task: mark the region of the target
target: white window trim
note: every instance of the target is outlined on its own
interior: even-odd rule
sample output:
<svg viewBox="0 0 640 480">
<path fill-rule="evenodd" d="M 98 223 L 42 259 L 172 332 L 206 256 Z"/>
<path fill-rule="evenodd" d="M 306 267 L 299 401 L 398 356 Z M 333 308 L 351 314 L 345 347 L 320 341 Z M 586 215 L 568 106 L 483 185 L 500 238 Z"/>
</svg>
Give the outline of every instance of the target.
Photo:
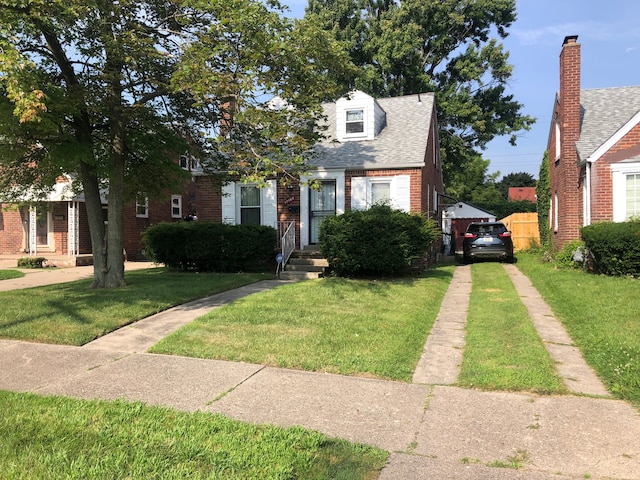
<svg viewBox="0 0 640 480">
<path fill-rule="evenodd" d="M 343 134 L 345 138 L 359 138 L 367 136 L 367 108 L 364 106 L 358 107 L 345 108 L 343 113 L 344 117 L 344 130 Z M 349 112 L 353 112 L 355 111 L 362 111 L 362 131 L 360 132 L 347 133 L 347 123 L 353 123 L 355 122 L 347 122 L 347 116 Z"/>
<path fill-rule="evenodd" d="M 222 222 L 229 224 L 240 224 L 240 190 L 241 186 L 256 186 L 252 184 L 245 184 L 238 182 L 230 182 L 223 185 L 222 190 Z M 261 216 L 260 224 L 277 228 L 277 180 L 268 180 L 266 186 L 260 188 Z"/>
<path fill-rule="evenodd" d="M 622 222 L 626 221 L 626 186 L 625 184 L 627 175 L 635 175 L 640 174 L 640 162 L 634 162 L 632 163 L 624 163 L 614 164 L 611 166 L 612 178 L 612 202 L 613 208 L 612 217 L 614 222 Z"/>
<path fill-rule="evenodd" d="M 559 118 L 556 118 L 555 122 L 555 159 L 554 159 L 556 162 L 560 160 L 561 154 L 561 135 Z"/>
<path fill-rule="evenodd" d="M 182 196 L 180 195 L 171 195 L 171 218 L 177 219 L 178 218 L 182 218 Z M 174 201 L 177 200 L 177 202 L 175 205 L 177 207 L 178 211 L 179 212 L 175 213 L 174 212 Z"/>
<path fill-rule="evenodd" d="M 149 216 L 149 201 L 148 196 L 144 195 L 144 203 L 139 202 L 139 196 L 140 198 L 143 194 L 139 193 L 136 197 L 136 204 L 135 208 L 136 212 L 136 218 L 148 218 Z M 139 213 L 139 207 L 143 207 L 144 211 Z"/>
<path fill-rule="evenodd" d="M 390 183 L 390 207 L 408 212 L 410 211 L 410 175 L 396 175 L 398 176 L 378 177 L 352 177 L 351 190 L 351 208 L 354 210 L 363 210 L 372 207 L 371 194 L 371 185 L 374 183 Z"/>
<path fill-rule="evenodd" d="M 194 173 L 202 173 L 203 169 L 198 159 L 192 155 L 188 154 L 182 154 L 179 159 L 179 163 L 182 169 Z"/>
</svg>

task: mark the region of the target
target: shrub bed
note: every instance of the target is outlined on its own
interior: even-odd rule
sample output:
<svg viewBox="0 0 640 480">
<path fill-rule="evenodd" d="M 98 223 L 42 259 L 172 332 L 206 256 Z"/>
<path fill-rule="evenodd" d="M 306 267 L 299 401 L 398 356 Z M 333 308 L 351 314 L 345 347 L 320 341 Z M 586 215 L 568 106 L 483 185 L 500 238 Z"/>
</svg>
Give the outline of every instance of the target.
<svg viewBox="0 0 640 480">
<path fill-rule="evenodd" d="M 415 261 L 423 257 L 436 239 L 439 232 L 433 222 L 419 215 L 405 213 L 385 205 L 375 205 L 367 210 L 350 211 L 338 216 L 328 218 L 321 224 L 320 237 L 321 250 L 333 272 L 339 276 L 363 277 L 385 275 L 396 275 L 406 273 Z"/>
<path fill-rule="evenodd" d="M 217 272 L 263 271 L 269 268 L 275 255 L 276 237 L 276 230 L 272 227 L 256 225 L 230 225 L 219 223 L 197 221 L 195 222 L 164 222 L 149 227 L 143 235 L 147 257 L 154 262 L 161 263 L 172 269 Z"/>
<path fill-rule="evenodd" d="M 623 275 L 640 276 L 640 221 L 631 221 L 629 222 L 600 222 L 581 228 L 581 234 L 582 238 L 593 257 L 594 263 L 594 268 L 597 272 L 609 275 Z"/>
</svg>

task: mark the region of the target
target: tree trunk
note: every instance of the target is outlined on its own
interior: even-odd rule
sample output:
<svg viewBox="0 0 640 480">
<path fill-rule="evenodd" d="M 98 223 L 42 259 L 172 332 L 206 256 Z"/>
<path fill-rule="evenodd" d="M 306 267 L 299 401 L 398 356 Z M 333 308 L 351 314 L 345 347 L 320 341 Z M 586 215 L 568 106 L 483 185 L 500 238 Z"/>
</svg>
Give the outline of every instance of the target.
<svg viewBox="0 0 640 480">
<path fill-rule="evenodd" d="M 92 288 L 102 288 L 106 285 L 104 279 L 107 268 L 106 262 L 107 254 L 105 247 L 105 226 L 103 218 L 102 205 L 100 194 L 98 178 L 94 166 L 82 161 L 80 170 L 89 226 L 93 259 L 94 277 Z"/>
</svg>

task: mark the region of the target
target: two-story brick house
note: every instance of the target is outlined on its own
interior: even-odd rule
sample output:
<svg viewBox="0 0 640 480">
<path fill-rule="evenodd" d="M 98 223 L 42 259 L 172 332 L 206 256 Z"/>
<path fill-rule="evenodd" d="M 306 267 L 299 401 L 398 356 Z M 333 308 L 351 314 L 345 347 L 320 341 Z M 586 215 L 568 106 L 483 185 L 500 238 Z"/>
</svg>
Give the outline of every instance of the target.
<svg viewBox="0 0 640 480">
<path fill-rule="evenodd" d="M 327 138 L 316 147 L 309 174 L 294 185 L 284 185 L 272 178 L 261 188 L 255 185 L 232 181 L 219 186 L 195 164 L 190 164 L 187 158 L 181 159 L 182 167 L 191 170 L 192 178 L 181 193 L 167 194 L 167 199 L 151 201 L 142 196 L 125 210 L 124 241 L 129 260 L 144 257 L 140 234 L 151 224 L 163 221 L 184 221 L 185 217 L 196 213 L 198 220 L 220 221 L 232 224 L 252 223 L 272 226 L 283 232 L 283 226 L 292 225 L 295 230 L 295 247 L 300 248 L 317 243 L 320 223 L 327 215 L 340 214 L 350 209 L 364 209 L 377 202 L 388 202 L 394 207 L 410 212 L 417 212 L 436 219 L 440 218 L 440 196 L 443 190 L 438 133 L 433 93 L 428 93 L 381 99 L 356 91 L 347 97 L 323 106 L 327 121 Z M 41 213 L 25 208 L 2 212 L 4 221 L 0 223 L 0 254 L 30 252 L 67 254 L 72 256 L 91 253 L 83 197 L 65 193 L 62 182 L 51 195 L 47 208 Z M 313 179 L 320 183 L 320 189 L 309 188 L 307 181 Z"/>
<path fill-rule="evenodd" d="M 640 86 L 580 90 L 581 47 L 576 36 L 566 36 L 560 56 L 560 89 L 555 99 L 548 141 L 551 202 L 550 209 L 550 226 L 553 232 L 553 247 L 559 250 L 566 242 L 580 238 L 579 228 L 600 221 L 624 221 L 632 217 L 640 216 Z"/>
</svg>

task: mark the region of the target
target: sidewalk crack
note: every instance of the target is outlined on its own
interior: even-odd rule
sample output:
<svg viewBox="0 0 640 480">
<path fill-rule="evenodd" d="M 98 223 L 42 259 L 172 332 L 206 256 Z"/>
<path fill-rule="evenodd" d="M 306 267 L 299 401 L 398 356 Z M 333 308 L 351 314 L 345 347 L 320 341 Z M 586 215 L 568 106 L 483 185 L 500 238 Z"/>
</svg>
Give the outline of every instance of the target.
<svg viewBox="0 0 640 480">
<path fill-rule="evenodd" d="M 255 376 L 262 371 L 268 367 L 266 365 L 262 365 L 258 369 L 236 384 L 220 394 L 210 401 L 205 404 L 208 406 L 210 406 L 222 399 Z"/>
</svg>

